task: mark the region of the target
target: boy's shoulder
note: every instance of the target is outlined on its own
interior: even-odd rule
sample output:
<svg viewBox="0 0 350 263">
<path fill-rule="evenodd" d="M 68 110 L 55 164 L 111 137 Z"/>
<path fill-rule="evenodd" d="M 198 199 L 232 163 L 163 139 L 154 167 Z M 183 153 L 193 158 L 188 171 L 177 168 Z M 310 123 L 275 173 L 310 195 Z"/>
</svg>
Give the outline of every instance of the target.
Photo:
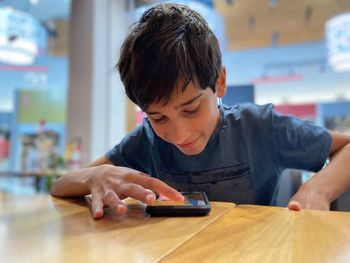
<svg viewBox="0 0 350 263">
<path fill-rule="evenodd" d="M 274 105 L 270 103 L 268 104 L 260 105 L 253 103 L 240 103 L 232 106 L 222 105 L 221 106 L 222 111 L 225 119 L 229 119 L 233 118 L 234 120 L 249 119 L 263 119 L 270 118 L 271 115 L 274 111 Z"/>
</svg>

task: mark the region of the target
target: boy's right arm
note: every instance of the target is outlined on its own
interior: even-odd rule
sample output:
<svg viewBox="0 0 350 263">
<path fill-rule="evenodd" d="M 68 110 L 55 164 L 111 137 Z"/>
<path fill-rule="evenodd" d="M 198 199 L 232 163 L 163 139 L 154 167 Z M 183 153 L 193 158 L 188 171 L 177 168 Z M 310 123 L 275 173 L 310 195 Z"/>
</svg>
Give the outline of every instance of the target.
<svg viewBox="0 0 350 263">
<path fill-rule="evenodd" d="M 98 218 L 103 217 L 103 206 L 108 206 L 118 214 L 124 214 L 126 211 L 126 204 L 121 200 L 127 197 L 131 197 L 141 201 L 147 204 L 151 204 L 156 200 L 155 192 L 172 200 L 177 201 L 183 201 L 183 196 L 174 189 L 163 182 L 146 174 L 126 167 L 115 166 L 104 156 L 91 163 L 87 168 L 69 172 L 60 177 L 52 186 L 51 193 L 53 196 L 64 197 L 73 197 L 91 194 L 91 205 L 93 217 Z"/>
</svg>

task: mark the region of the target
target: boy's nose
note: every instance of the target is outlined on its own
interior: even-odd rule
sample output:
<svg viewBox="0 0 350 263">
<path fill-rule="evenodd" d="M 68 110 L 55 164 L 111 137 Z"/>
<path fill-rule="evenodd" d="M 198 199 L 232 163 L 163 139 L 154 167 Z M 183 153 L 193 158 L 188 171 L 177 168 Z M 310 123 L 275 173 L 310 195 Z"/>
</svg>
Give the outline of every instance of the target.
<svg viewBox="0 0 350 263">
<path fill-rule="evenodd" d="M 182 122 L 173 123 L 168 132 L 168 139 L 174 144 L 182 144 L 186 142 L 186 141 L 190 136 L 190 129 Z"/>
</svg>

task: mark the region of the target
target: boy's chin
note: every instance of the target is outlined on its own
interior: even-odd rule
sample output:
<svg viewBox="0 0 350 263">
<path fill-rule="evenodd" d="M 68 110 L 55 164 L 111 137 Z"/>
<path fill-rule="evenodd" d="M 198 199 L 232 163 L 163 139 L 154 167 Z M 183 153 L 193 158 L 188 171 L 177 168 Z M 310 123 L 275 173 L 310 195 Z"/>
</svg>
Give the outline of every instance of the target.
<svg viewBox="0 0 350 263">
<path fill-rule="evenodd" d="M 184 154 L 190 156 L 194 156 L 199 154 L 203 152 L 205 148 L 205 146 L 203 147 L 198 147 L 195 149 L 182 149 L 178 147 L 179 150 Z"/>
</svg>

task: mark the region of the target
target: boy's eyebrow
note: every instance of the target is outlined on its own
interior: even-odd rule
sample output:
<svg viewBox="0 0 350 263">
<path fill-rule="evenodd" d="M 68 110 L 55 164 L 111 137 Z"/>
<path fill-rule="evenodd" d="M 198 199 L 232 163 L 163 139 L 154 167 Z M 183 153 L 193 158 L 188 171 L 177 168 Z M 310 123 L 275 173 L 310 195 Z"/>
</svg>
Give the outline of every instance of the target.
<svg viewBox="0 0 350 263">
<path fill-rule="evenodd" d="M 184 106 L 186 106 L 192 103 L 202 96 L 203 95 L 202 91 L 200 94 L 196 96 L 191 99 L 190 99 L 187 101 L 175 107 L 176 109 L 180 108 Z"/>
<path fill-rule="evenodd" d="M 184 102 L 179 105 L 175 107 L 176 110 L 184 106 L 186 106 L 192 103 L 202 96 L 203 95 L 202 91 L 199 95 L 197 95 L 194 97 L 190 99 L 185 102 Z M 158 112 L 147 112 L 147 114 L 151 115 L 158 114 L 162 114 Z"/>
</svg>

